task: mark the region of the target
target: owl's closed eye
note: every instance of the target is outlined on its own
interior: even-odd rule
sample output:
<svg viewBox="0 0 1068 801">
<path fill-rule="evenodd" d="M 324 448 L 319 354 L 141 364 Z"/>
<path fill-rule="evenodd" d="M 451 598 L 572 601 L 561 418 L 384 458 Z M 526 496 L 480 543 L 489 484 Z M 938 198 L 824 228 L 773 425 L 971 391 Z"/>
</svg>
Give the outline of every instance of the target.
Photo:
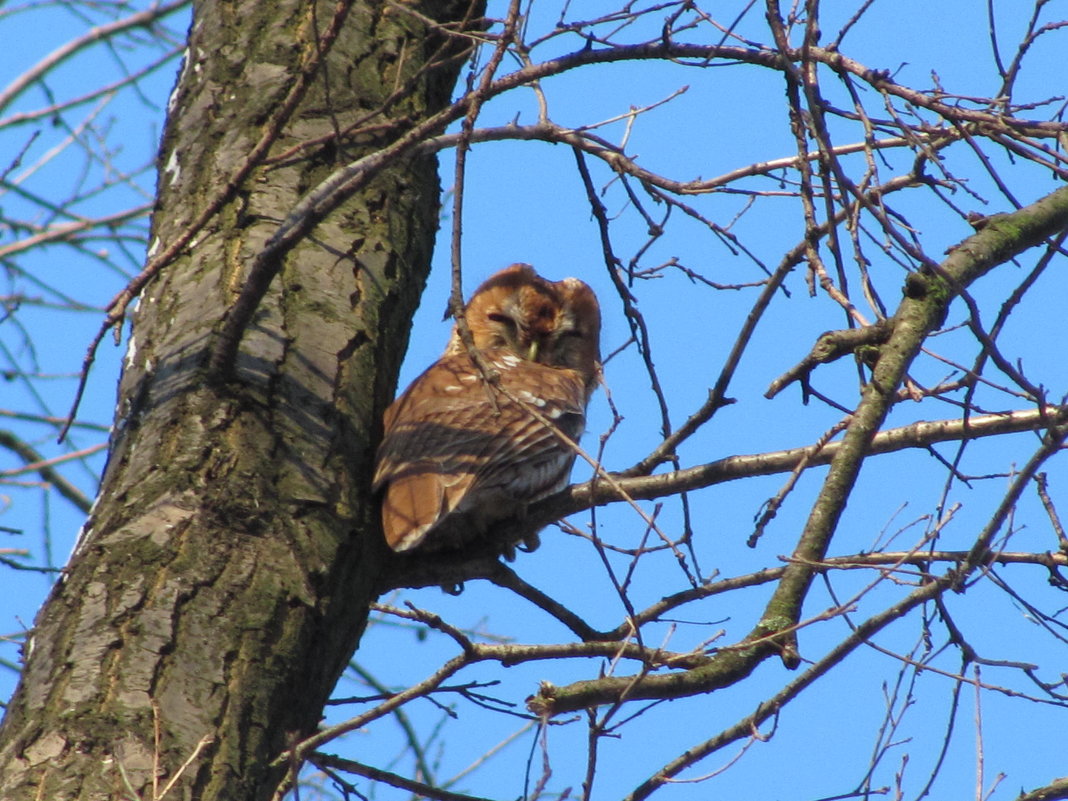
<svg viewBox="0 0 1068 801">
<path fill-rule="evenodd" d="M 515 264 L 493 275 L 475 291 L 464 311 L 476 347 L 498 376 L 496 386 L 486 380 L 454 330 L 444 355 L 417 379 L 385 412 L 385 435 L 378 452 L 374 488 L 382 493 L 382 523 L 387 542 L 396 551 L 457 547 L 480 536 L 492 524 L 521 515 L 526 505 L 565 487 L 576 455 L 572 446 L 585 428 L 585 407 L 598 379 L 600 314 L 596 297 L 588 285 L 573 277 L 552 283 L 540 277 L 529 265 Z"/>
</svg>

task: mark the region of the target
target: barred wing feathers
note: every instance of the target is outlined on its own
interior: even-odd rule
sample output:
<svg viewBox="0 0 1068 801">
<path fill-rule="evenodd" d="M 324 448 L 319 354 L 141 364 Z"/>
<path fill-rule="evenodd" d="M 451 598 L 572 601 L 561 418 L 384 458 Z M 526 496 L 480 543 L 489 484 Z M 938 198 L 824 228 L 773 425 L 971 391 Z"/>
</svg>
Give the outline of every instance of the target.
<svg viewBox="0 0 1068 801">
<path fill-rule="evenodd" d="M 558 432 L 574 443 L 582 433 L 587 390 L 584 376 L 577 371 L 522 360 L 508 351 L 485 351 L 488 361 L 500 372 L 499 390 L 488 384 L 466 353 L 444 357 L 423 373 L 389 409 L 385 417 L 385 436 L 378 453 L 378 467 L 374 480 L 375 490 L 384 489 L 382 518 L 387 541 L 394 550 L 405 551 L 422 544 L 429 534 L 442 535 L 436 546 L 457 545 L 480 534 L 489 524 L 521 514 L 526 505 L 565 487 L 576 453 Z"/>
</svg>

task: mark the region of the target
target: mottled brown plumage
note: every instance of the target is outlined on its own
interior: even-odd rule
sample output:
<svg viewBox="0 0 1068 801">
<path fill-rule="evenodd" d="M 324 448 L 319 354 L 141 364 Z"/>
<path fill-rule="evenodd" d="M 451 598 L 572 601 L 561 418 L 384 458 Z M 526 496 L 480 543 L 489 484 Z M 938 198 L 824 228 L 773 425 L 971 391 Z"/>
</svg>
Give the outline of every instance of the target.
<svg viewBox="0 0 1068 801">
<path fill-rule="evenodd" d="M 537 275 L 529 265 L 515 264 L 495 274 L 478 288 L 464 309 L 476 348 L 500 377 L 496 386 L 487 380 L 471 358 L 455 328 L 445 354 L 396 399 L 384 415 L 385 435 L 378 452 L 374 488 L 383 491 L 382 520 L 387 543 L 396 551 L 457 547 L 483 534 L 491 524 L 522 515 L 527 504 L 565 487 L 576 454 L 566 440 L 576 441 L 584 429 L 586 404 L 595 386 L 599 368 L 600 313 L 596 297 L 587 285 L 574 277 L 551 283 Z"/>
</svg>

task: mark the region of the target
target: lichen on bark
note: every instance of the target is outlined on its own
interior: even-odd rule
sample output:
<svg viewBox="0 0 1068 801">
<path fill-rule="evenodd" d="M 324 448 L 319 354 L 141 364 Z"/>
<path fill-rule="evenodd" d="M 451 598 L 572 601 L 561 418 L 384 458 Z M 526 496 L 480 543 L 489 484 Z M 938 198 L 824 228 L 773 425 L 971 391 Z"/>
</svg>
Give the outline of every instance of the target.
<svg viewBox="0 0 1068 801">
<path fill-rule="evenodd" d="M 444 37 L 425 17 L 458 23 L 479 17 L 479 3 L 414 3 L 422 18 L 376 2 L 205 2 L 197 3 L 184 68 L 170 105 L 150 254 L 159 252 L 205 215 L 189 246 L 160 271 L 141 296 L 119 395 L 118 416 L 100 497 L 73 558 L 36 621 L 23 675 L 0 732 L 0 798 L 102 799 L 151 789 L 155 764 L 165 781 L 182 771 L 177 791 L 196 799 L 269 799 L 285 772 L 269 764 L 297 736 L 314 730 L 327 695 L 358 641 L 383 554 L 369 496 L 370 463 L 380 415 L 393 390 L 411 316 L 424 282 L 437 224 L 439 187 L 432 157 L 394 164 L 344 204 L 292 250 L 253 318 L 235 364 L 234 380 L 220 385 L 205 381 L 205 359 L 217 324 L 243 285 L 247 264 L 300 197 L 340 163 L 384 146 L 398 131 L 447 104 L 468 39 Z M 358 136 L 345 132 L 366 119 L 379 123 Z"/>
</svg>

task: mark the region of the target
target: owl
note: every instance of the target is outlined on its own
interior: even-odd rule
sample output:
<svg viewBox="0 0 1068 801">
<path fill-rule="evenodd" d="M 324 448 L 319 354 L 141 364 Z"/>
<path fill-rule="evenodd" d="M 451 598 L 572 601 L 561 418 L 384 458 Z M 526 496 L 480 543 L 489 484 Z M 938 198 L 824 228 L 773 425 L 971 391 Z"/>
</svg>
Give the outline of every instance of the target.
<svg viewBox="0 0 1068 801">
<path fill-rule="evenodd" d="M 374 489 L 382 494 L 382 523 L 387 542 L 394 551 L 455 549 L 481 537 L 492 524 L 522 515 L 527 505 L 565 487 L 576 455 L 573 445 L 584 430 L 586 405 L 599 377 L 600 308 L 590 286 L 573 277 L 553 283 L 542 278 L 527 264 L 515 264 L 491 276 L 475 292 L 464 309 L 476 350 L 498 379 L 489 381 L 470 355 L 456 328 L 443 355 L 388 407 L 384 417 L 384 438 L 378 450 Z"/>
</svg>

